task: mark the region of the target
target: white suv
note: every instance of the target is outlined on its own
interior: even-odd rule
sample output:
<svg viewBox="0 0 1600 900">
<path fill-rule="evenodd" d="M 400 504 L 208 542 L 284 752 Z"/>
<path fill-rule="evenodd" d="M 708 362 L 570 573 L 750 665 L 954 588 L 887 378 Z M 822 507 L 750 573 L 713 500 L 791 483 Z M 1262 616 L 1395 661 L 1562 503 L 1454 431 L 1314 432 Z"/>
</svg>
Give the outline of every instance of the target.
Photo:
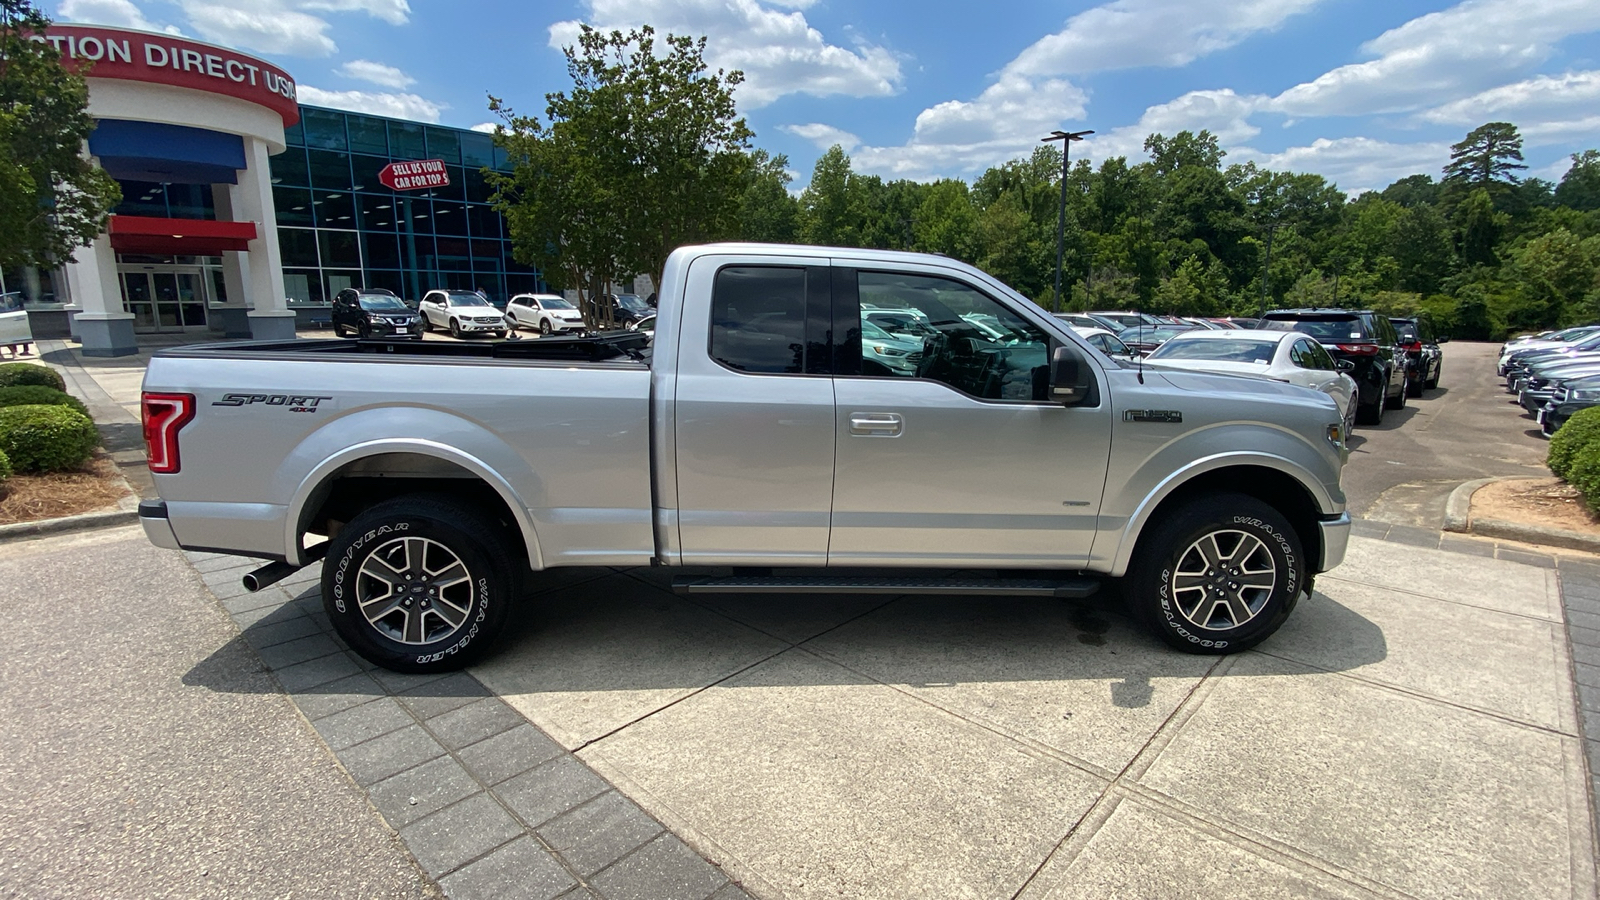
<svg viewBox="0 0 1600 900">
<path fill-rule="evenodd" d="M 511 299 L 507 308 L 506 315 L 513 329 L 528 327 L 537 328 L 541 335 L 571 333 L 582 334 L 587 330 L 581 312 L 563 297 L 551 294 L 519 294 Z"/>
<path fill-rule="evenodd" d="M 506 320 L 497 309 L 490 304 L 484 296 L 474 291 L 452 290 L 435 290 L 428 293 L 419 304 L 419 311 L 423 314 L 425 329 L 444 328 L 458 338 L 468 334 L 491 333 L 496 337 L 505 337 L 508 330 Z"/>
</svg>

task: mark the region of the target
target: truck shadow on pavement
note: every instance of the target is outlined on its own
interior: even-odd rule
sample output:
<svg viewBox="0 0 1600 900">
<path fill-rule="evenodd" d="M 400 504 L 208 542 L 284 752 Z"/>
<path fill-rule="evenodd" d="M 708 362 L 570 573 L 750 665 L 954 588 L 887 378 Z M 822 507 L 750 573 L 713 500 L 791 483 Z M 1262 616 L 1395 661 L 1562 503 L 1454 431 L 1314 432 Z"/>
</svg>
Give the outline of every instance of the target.
<svg viewBox="0 0 1600 900">
<path fill-rule="evenodd" d="M 745 686 L 800 687 L 810 678 L 823 685 L 888 683 L 917 689 L 999 683 L 1104 682 L 1112 706 L 1133 710 L 1150 704 L 1156 680 L 1201 678 L 1216 667 L 1220 657 L 1186 654 L 1163 645 L 1129 614 L 1113 589 L 1078 601 L 1027 598 L 836 595 L 675 595 L 665 588 L 670 571 L 592 569 L 549 573 L 561 585 L 534 591 L 520 603 L 497 647 L 472 671 L 504 694 L 586 694 L 693 691 L 731 679 Z M 238 643 L 248 645 L 292 693 L 349 692 L 351 678 L 333 678 L 353 662 L 377 678 L 362 681 L 376 697 L 426 680 L 375 670 L 355 658 L 329 630 L 315 586 L 246 625 L 241 636 L 186 673 L 184 683 L 224 692 L 259 692 L 269 683 L 239 678 Z M 1249 669 L 1252 676 L 1341 671 L 1383 661 L 1389 652 L 1380 626 L 1320 592 L 1302 599 L 1282 630 L 1260 646 Z M 308 683 L 303 674 L 322 666 L 330 678 L 322 684 Z"/>
</svg>

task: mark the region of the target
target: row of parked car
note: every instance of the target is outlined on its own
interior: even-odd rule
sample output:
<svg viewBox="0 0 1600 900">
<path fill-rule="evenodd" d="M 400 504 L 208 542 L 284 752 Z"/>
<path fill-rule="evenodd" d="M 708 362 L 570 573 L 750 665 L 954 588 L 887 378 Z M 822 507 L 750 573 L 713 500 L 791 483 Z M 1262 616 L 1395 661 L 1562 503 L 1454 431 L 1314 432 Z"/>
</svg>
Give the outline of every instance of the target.
<svg viewBox="0 0 1600 900">
<path fill-rule="evenodd" d="M 1516 395 L 1518 403 L 1537 420 L 1543 433 L 1550 436 L 1579 410 L 1600 404 L 1600 323 L 1561 330 L 1522 336 L 1502 345 L 1497 372 L 1505 378 L 1507 390 Z"/>
<path fill-rule="evenodd" d="M 362 338 L 420 338 L 430 330 L 446 331 L 458 338 L 476 335 L 504 338 L 521 329 L 536 330 L 543 336 L 585 333 L 587 329 L 582 312 L 563 296 L 552 294 L 519 294 L 499 306 L 479 292 L 462 290 L 433 290 L 414 304 L 384 289 L 347 289 L 338 292 L 331 307 L 330 323 L 337 336 L 349 334 Z M 623 327 L 637 328 L 647 319 L 654 319 L 654 309 L 634 294 L 612 294 L 605 299 L 612 305 L 612 319 Z"/>
<path fill-rule="evenodd" d="M 1130 359 L 1140 357 L 1154 364 L 1258 376 L 1301 384 L 1331 394 L 1345 416 L 1347 433 L 1356 423 L 1379 424 L 1386 410 L 1403 408 L 1407 399 L 1438 387 L 1442 372 L 1441 340 L 1426 319 L 1391 317 L 1369 310 L 1311 308 L 1274 310 L 1259 319 L 1206 319 L 1153 316 L 1136 312 L 1058 313 L 1084 338 L 1109 355 Z"/>
</svg>

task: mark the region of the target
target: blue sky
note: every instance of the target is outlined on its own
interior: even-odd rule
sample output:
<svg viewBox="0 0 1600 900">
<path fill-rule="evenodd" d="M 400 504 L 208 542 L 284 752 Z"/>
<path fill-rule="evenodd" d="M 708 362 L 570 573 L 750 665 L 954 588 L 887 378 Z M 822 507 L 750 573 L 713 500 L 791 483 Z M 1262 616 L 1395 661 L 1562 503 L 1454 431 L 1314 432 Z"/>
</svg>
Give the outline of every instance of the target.
<svg viewBox="0 0 1600 900">
<path fill-rule="evenodd" d="M 802 187 L 817 156 L 834 142 L 844 145 L 860 171 L 896 178 L 974 177 L 988 167 L 1030 152 L 1040 137 L 1057 128 L 1098 132 L 1072 151 L 1096 160 L 1119 155 L 1141 158 L 1144 135 L 1210 128 L 1234 160 L 1323 174 L 1348 192 L 1375 189 L 1416 171 L 1437 175 L 1452 144 L 1484 121 L 1510 120 L 1522 129 L 1530 175 L 1558 180 L 1572 152 L 1600 146 L 1600 0 L 1135 0 L 1004 3 L 806 0 L 569 0 L 546 4 L 455 0 L 46 0 L 58 19 L 177 32 L 264 56 L 296 76 L 303 101 L 472 128 L 489 121 L 484 95 L 493 92 L 524 112 L 542 112 L 544 94 L 569 85 L 560 51 L 581 21 L 608 29 L 653 24 L 658 31 L 706 35 L 711 64 L 747 72 L 738 102 L 763 148 L 787 154 Z"/>
</svg>

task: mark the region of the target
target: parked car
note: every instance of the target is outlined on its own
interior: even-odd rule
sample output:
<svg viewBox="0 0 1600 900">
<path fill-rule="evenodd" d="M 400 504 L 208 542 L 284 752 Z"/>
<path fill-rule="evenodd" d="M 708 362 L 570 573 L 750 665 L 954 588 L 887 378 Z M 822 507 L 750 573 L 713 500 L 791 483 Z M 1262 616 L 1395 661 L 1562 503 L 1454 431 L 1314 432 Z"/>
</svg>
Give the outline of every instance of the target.
<svg viewBox="0 0 1600 900">
<path fill-rule="evenodd" d="M 1442 351 L 1439 344 L 1449 339 L 1437 337 L 1429 320 L 1425 318 L 1391 317 L 1390 322 L 1395 328 L 1412 374 L 1408 382 L 1409 396 L 1420 397 L 1425 390 L 1438 388 L 1442 367 Z"/>
<path fill-rule="evenodd" d="M 396 342 L 390 354 L 354 354 L 346 341 L 248 342 L 160 349 L 143 379 L 143 432 L 156 495 L 139 503 L 139 521 L 157 546 L 251 556 L 265 562 L 244 579 L 256 591 L 321 560 L 323 612 L 350 648 L 375 665 L 411 673 L 437 673 L 479 660 L 518 612 L 517 596 L 549 569 L 574 566 L 684 566 L 673 588 L 686 594 L 770 591 L 1085 597 L 1107 581 L 1159 639 L 1185 653 L 1228 654 L 1248 650 L 1278 631 L 1319 575 L 1343 560 L 1352 526 L 1340 480 L 1345 458 L 1338 407 L 1327 396 L 1287 384 L 1171 369 L 1154 376 L 1105 359 L 1060 321 L 982 271 L 947 257 L 860 249 L 728 244 L 678 247 L 664 264 L 659 325 L 669 352 L 643 356 L 638 333 L 495 345 Z M 873 369 L 858 329 L 860 297 L 889 293 L 914 295 L 946 340 L 931 342 L 917 377 Z M 993 315 L 1028 341 L 1001 346 L 980 339 L 961 313 Z M 739 566 L 731 576 L 705 567 Z"/>
<path fill-rule="evenodd" d="M 655 314 L 651 314 L 629 326 L 630 330 L 642 333 L 648 337 L 653 339 L 654 332 L 657 318 Z"/>
<path fill-rule="evenodd" d="M 1600 326 L 1579 326 L 1559 331 L 1542 333 L 1509 341 L 1502 345 L 1497 368 L 1497 375 L 1505 376 L 1511 361 L 1519 355 L 1544 349 L 1558 348 L 1600 333 Z"/>
<path fill-rule="evenodd" d="M 1091 328 L 1074 326 L 1073 330 L 1087 342 L 1106 355 L 1119 360 L 1132 360 L 1136 355 L 1132 349 L 1115 334 L 1106 329 L 1095 327 Z"/>
<path fill-rule="evenodd" d="M 893 374 L 915 376 L 919 366 L 924 357 L 924 342 L 920 339 L 909 339 L 897 334 L 893 334 L 878 326 L 870 319 L 862 317 L 862 338 L 863 374 Z M 888 370 L 884 372 L 877 369 L 878 364 Z"/>
<path fill-rule="evenodd" d="M 365 289 L 347 288 L 336 293 L 330 312 L 330 323 L 336 336 L 345 336 L 347 332 L 363 339 L 390 337 L 421 340 L 423 333 L 422 318 L 391 291 L 383 289 Z"/>
<path fill-rule="evenodd" d="M 1530 348 L 1512 352 L 1506 359 L 1503 369 L 1508 390 L 1513 393 L 1520 393 L 1531 379 L 1547 378 L 1553 370 L 1576 364 L 1580 365 L 1600 358 L 1600 331 L 1570 342 Z"/>
<path fill-rule="evenodd" d="M 1359 386 L 1357 421 L 1363 424 L 1379 424 L 1385 410 L 1404 408 L 1407 396 L 1407 368 L 1397 333 L 1387 317 L 1370 310 L 1347 310 L 1313 308 L 1272 310 L 1263 317 L 1258 330 L 1298 331 L 1312 336 L 1336 359 L 1345 359 L 1354 364 L 1349 373 Z"/>
<path fill-rule="evenodd" d="M 1552 392 L 1552 396 L 1537 413 L 1536 417 L 1542 431 L 1546 436 L 1553 435 L 1574 415 L 1583 409 L 1600 405 L 1600 373 L 1585 377 L 1564 381 Z"/>
<path fill-rule="evenodd" d="M 1349 360 L 1336 360 L 1317 340 L 1299 331 L 1224 331 L 1195 331 L 1177 335 L 1160 346 L 1145 359 L 1147 363 L 1164 367 L 1253 376 L 1300 385 L 1328 394 L 1341 411 L 1346 436 L 1355 426 L 1358 386 L 1348 373 L 1355 368 Z"/>
<path fill-rule="evenodd" d="M 1086 328 L 1103 330 L 1116 334 L 1123 330 L 1124 326 L 1111 320 L 1101 318 L 1085 313 L 1076 313 L 1058 312 L 1051 314 L 1075 328 Z"/>
<path fill-rule="evenodd" d="M 1144 325 L 1131 327 L 1118 334 L 1120 338 L 1138 355 L 1148 354 L 1165 342 L 1178 334 L 1198 330 L 1195 326 L 1183 325 Z"/>
<path fill-rule="evenodd" d="M 0 293 L 0 345 L 13 355 L 28 352 L 33 341 L 29 317 L 24 307 L 23 296 L 20 292 Z"/>
<path fill-rule="evenodd" d="M 926 315 L 922 311 L 905 308 L 875 308 L 863 308 L 861 316 L 864 322 L 870 322 L 897 338 L 903 340 L 914 341 L 920 345 L 924 338 L 937 336 L 941 333 L 929 323 Z"/>
<path fill-rule="evenodd" d="M 473 334 L 489 333 L 496 337 L 505 337 L 509 327 L 504 316 L 490 304 L 484 296 L 474 291 L 448 290 L 434 290 L 425 295 L 419 305 L 419 310 L 423 315 L 425 328 L 447 329 L 458 338 Z"/>
<path fill-rule="evenodd" d="M 1163 324 L 1156 317 L 1146 314 L 1128 311 L 1090 311 L 1088 315 L 1104 320 L 1115 322 L 1122 329 L 1140 326 L 1157 326 Z"/>
<path fill-rule="evenodd" d="M 624 328 L 655 312 L 644 300 L 633 294 L 607 295 L 610 305 L 612 318 L 617 325 Z M 603 306 L 597 305 L 597 320 L 603 321 Z"/>
<path fill-rule="evenodd" d="M 512 298 L 505 314 L 512 329 L 527 328 L 537 329 L 541 335 L 564 334 L 585 334 L 587 330 L 582 314 L 572 303 L 559 295 L 549 294 L 519 294 Z"/>
</svg>

